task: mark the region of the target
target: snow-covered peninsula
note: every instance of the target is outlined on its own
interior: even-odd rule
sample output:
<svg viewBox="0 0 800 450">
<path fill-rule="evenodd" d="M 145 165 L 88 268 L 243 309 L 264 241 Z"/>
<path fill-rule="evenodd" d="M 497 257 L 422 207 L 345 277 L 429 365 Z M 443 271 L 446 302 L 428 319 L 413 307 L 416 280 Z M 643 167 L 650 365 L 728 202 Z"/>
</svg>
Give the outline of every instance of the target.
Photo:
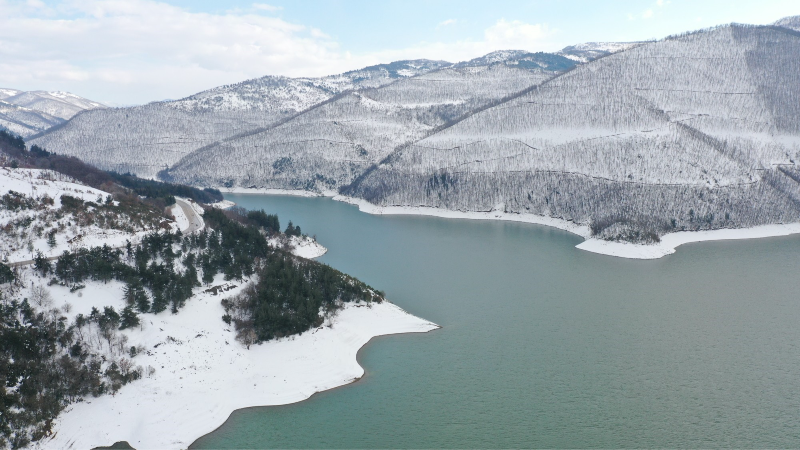
<svg viewBox="0 0 800 450">
<path fill-rule="evenodd" d="M 107 375 L 118 368 L 124 374 L 136 374 L 121 385 L 102 387 L 92 394 L 73 395 L 63 411 L 34 432 L 33 448 L 91 448 L 126 441 L 138 449 L 184 449 L 198 438 L 220 426 L 234 410 L 247 407 L 285 404 L 301 401 L 316 393 L 358 380 L 364 373 L 355 356 L 374 336 L 432 331 L 439 326 L 410 314 L 374 293 L 355 301 L 339 293 L 335 307 L 320 307 L 319 321 L 308 329 L 281 333 L 270 339 L 242 339 L 240 322 L 247 313 L 226 305 L 242 308 L 245 291 L 258 289 L 260 272 L 236 276 L 220 273 L 191 285 L 182 306 L 155 308 L 159 293 L 153 292 L 153 308 L 149 309 L 149 295 L 144 295 L 145 308 L 137 303 L 138 316 L 133 310 L 133 294 L 142 291 L 131 278 L 115 276 L 101 280 L 83 275 L 71 280 L 63 274 L 71 269 L 61 259 L 102 246 L 108 257 L 122 264 L 145 254 L 143 248 L 161 239 L 178 236 L 179 244 L 169 244 L 167 266 L 156 257 L 149 266 L 144 262 L 135 273 L 169 266 L 189 274 L 188 253 L 192 239 L 215 240 L 219 234 L 236 233 L 219 222 L 221 216 L 244 217 L 241 209 L 224 213 L 217 209 L 234 205 L 224 201 L 206 208 L 191 199 L 178 197 L 160 216 L 157 209 L 149 209 L 149 216 L 135 216 L 131 211 L 144 206 L 129 198 L 124 209 L 111 193 L 82 184 L 77 180 L 49 170 L 0 167 L 0 226 L 6 229 L 0 241 L 5 260 L 0 299 L 36 312 L 67 327 L 72 344 L 63 344 L 54 354 L 83 361 L 89 357 L 98 373 Z M 255 233 L 269 248 L 291 261 L 292 266 L 316 267 L 308 260 L 322 255 L 328 250 L 308 236 L 297 236 L 263 230 Z M 327 277 L 343 277 L 349 287 L 370 289 L 353 278 L 328 268 Z M 117 320 L 110 328 L 102 324 L 103 320 Z M 261 219 L 278 218 L 261 212 Z M 29 319 L 18 319 L 30 328 Z M 207 222 L 215 214 L 218 222 Z M 127 325 L 119 326 L 120 315 Z M 174 258 L 183 251 L 184 258 Z"/>
<path fill-rule="evenodd" d="M 194 296 L 179 314 L 162 313 L 145 318 L 142 327 L 125 331 L 130 341 L 145 346 L 147 352 L 138 356 L 136 363 L 155 368 L 154 373 L 125 386 L 114 396 L 106 395 L 69 406 L 54 423 L 52 438 L 38 442 L 38 448 L 93 448 L 125 440 L 137 449 L 185 449 L 196 439 L 220 426 L 234 410 L 246 407 L 289 404 L 306 399 L 313 394 L 358 380 L 365 372 L 356 359 L 359 349 L 376 336 L 402 333 L 425 332 L 438 328 L 435 324 L 411 315 L 389 302 L 377 304 L 349 304 L 321 326 L 299 335 L 268 342 L 245 349 L 235 338 L 235 331 L 219 318 L 224 314 L 220 299 L 237 293 L 245 283 L 225 283 L 220 276 L 214 283 L 225 294 L 216 295 L 208 289 Z M 79 299 L 65 289 L 54 294 L 56 301 L 62 303 L 91 302 L 88 294 Z M 123 306 L 121 287 L 117 286 L 118 306 Z"/>
</svg>

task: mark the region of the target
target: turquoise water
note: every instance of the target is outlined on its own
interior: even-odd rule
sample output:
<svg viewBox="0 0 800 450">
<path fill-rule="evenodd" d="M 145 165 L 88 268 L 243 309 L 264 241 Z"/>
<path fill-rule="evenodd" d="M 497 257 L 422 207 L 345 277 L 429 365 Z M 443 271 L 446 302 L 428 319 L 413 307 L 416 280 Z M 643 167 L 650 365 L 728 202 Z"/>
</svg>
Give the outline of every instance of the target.
<svg viewBox="0 0 800 450">
<path fill-rule="evenodd" d="M 357 383 L 316 395 L 306 401 L 288 406 L 251 408 L 234 412 L 222 427 L 194 443 L 193 448 L 200 448 L 551 447 L 798 447 L 800 441 L 800 237 L 693 244 L 680 247 L 676 254 L 654 261 L 634 261 L 592 254 L 574 248 L 582 239 L 560 230 L 528 224 L 405 216 L 374 216 L 358 212 L 356 207 L 321 198 L 247 195 L 227 195 L 229 199 L 245 207 L 277 212 L 284 226 L 290 218 L 330 250 L 320 260 L 385 291 L 393 302 L 417 315 L 440 324 L 444 328 L 427 334 L 377 337 L 358 354 L 367 375 Z"/>
</svg>

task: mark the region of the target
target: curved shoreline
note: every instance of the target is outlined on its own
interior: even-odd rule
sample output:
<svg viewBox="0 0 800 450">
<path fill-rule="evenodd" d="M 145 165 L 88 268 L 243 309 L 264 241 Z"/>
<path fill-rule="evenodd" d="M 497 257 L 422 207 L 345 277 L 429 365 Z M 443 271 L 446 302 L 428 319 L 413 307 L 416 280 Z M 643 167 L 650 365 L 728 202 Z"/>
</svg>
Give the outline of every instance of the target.
<svg viewBox="0 0 800 450">
<path fill-rule="evenodd" d="M 201 436 L 194 440 L 187 448 L 187 450 L 196 449 L 194 446 L 199 440 L 213 433 L 222 428 L 225 424 L 236 411 L 255 409 L 278 408 L 304 402 L 310 400 L 320 394 L 329 392 L 348 387 L 364 379 L 367 375 L 364 366 L 361 362 L 361 355 L 365 348 L 371 344 L 378 338 L 382 338 L 412 333 L 414 332 L 398 332 L 379 335 L 376 335 L 371 338 L 359 348 L 356 354 L 356 362 L 362 369 L 362 375 L 340 385 L 327 389 L 314 392 L 309 397 L 290 403 L 270 405 L 258 405 L 241 408 L 231 411 L 227 419 L 216 428 Z M 435 328 L 425 332 L 425 333 L 443 328 L 435 324 Z"/>
<path fill-rule="evenodd" d="M 115 396 L 106 395 L 70 405 L 56 420 L 52 437 L 34 444 L 34 448 L 92 448 L 123 440 L 138 449 L 181 449 L 224 424 L 234 410 L 250 407 L 291 404 L 308 399 L 313 394 L 349 384 L 363 377 L 366 371 L 357 361 L 357 353 L 375 337 L 390 334 L 423 333 L 438 329 L 438 325 L 412 315 L 388 301 L 369 307 L 365 304 L 350 304 L 323 326 L 295 336 L 254 346 L 246 350 L 235 341 L 235 333 L 219 319 L 223 312 L 218 296 L 203 293 L 188 303 L 178 315 L 157 314 L 144 330 L 130 330 L 131 340 L 140 342 L 148 348 L 148 354 L 137 357 L 137 364 L 157 367 L 153 378 L 143 378 L 122 388 Z"/>
<path fill-rule="evenodd" d="M 676 248 L 684 244 L 709 241 L 750 239 L 786 236 L 800 233 L 800 222 L 785 224 L 769 224 L 746 228 L 736 228 L 694 231 L 680 231 L 663 235 L 660 242 L 656 244 L 642 244 L 608 241 L 591 238 L 591 232 L 588 226 L 560 219 L 531 214 L 506 213 L 501 211 L 475 212 L 464 212 L 424 206 L 415 207 L 403 206 L 377 206 L 362 199 L 338 195 L 332 192 L 320 193 L 298 190 L 237 188 L 220 190 L 227 193 L 273 195 L 286 195 L 306 197 L 329 197 L 333 200 L 356 205 L 361 212 L 376 215 L 413 215 L 476 220 L 496 220 L 528 223 L 549 226 L 573 233 L 586 239 L 575 248 L 602 255 L 633 259 L 658 259 L 676 252 Z"/>
</svg>

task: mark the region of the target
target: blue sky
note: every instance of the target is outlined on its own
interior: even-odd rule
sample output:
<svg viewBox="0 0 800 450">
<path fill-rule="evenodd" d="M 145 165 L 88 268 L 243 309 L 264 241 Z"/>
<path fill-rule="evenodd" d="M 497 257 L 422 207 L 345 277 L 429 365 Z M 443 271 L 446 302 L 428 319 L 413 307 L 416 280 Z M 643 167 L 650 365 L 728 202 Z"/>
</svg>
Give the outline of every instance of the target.
<svg viewBox="0 0 800 450">
<path fill-rule="evenodd" d="M 270 5 L 280 9 L 271 14 L 289 21 L 319 28 L 339 41 L 343 47 L 353 52 L 369 52 L 390 48 L 408 47 L 423 41 L 452 41 L 465 39 L 480 40 L 484 30 L 499 20 L 518 21 L 534 24 L 548 24 L 557 34 L 558 45 L 591 41 L 625 41 L 661 38 L 671 34 L 732 22 L 747 23 L 769 23 L 786 16 L 800 14 L 800 0 L 671 0 L 667 1 L 631 0 L 604 1 L 592 0 L 523 0 L 511 1 L 399 0 L 373 1 L 316 0 L 312 1 L 271 1 Z M 196 11 L 220 13 L 236 8 L 246 9 L 252 6 L 252 1 L 219 2 L 218 1 L 181 1 L 169 2 Z M 643 17 L 649 9 L 653 16 Z"/>
<path fill-rule="evenodd" d="M 662 38 L 668 35 L 731 22 L 765 24 L 790 15 L 800 15 L 800 0 L 628 0 L 610 1 L 576 0 L 459 1 L 447 0 L 383 0 L 235 1 L 183 0 L 0 0 L 0 88 L 64 90 L 111 104 L 136 104 L 167 98 L 178 98 L 212 87 L 264 75 L 315 76 L 338 73 L 376 63 L 415 58 L 443 59 L 455 62 L 501 49 L 522 49 L 532 51 L 555 51 L 569 44 L 591 41 L 630 41 Z"/>
</svg>

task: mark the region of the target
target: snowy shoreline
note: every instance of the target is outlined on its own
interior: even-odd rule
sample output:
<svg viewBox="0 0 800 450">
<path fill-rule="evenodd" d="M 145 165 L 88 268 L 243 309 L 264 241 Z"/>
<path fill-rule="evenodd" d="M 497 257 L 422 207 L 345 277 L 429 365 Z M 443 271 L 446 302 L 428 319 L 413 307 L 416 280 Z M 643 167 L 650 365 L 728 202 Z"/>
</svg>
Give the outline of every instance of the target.
<svg viewBox="0 0 800 450">
<path fill-rule="evenodd" d="M 654 244 L 640 244 L 608 241 L 591 238 L 591 232 L 588 226 L 560 219 L 530 214 L 507 213 L 500 211 L 478 212 L 463 212 L 431 207 L 385 206 L 378 206 L 361 199 L 328 193 L 271 189 L 240 188 L 226 191 L 232 193 L 272 195 L 289 195 L 305 197 L 330 197 L 334 200 L 355 205 L 362 212 L 375 215 L 415 215 L 474 220 L 496 220 L 529 223 L 554 227 L 583 237 L 585 241 L 575 247 L 578 249 L 599 254 L 630 259 L 657 259 L 676 252 L 676 248 L 684 244 L 709 241 L 750 239 L 785 236 L 800 233 L 800 222 L 785 224 L 770 224 L 747 228 L 694 231 L 684 231 L 669 233 L 661 237 L 661 242 Z"/>
<path fill-rule="evenodd" d="M 235 340 L 235 331 L 220 319 L 224 312 L 219 299 L 238 293 L 245 284 L 240 284 L 219 296 L 205 291 L 194 296 L 179 314 L 162 313 L 146 317 L 144 329 L 124 330 L 132 342 L 143 344 L 149 351 L 134 358 L 134 363 L 157 368 L 154 374 L 126 385 L 114 396 L 106 395 L 70 405 L 54 423 L 53 436 L 35 444 L 33 448 L 92 448 L 126 440 L 136 449 L 184 449 L 201 437 L 220 427 L 235 410 L 251 407 L 285 405 L 305 400 L 314 394 L 355 382 L 365 374 L 357 359 L 359 350 L 376 336 L 410 333 L 422 333 L 437 329 L 438 325 L 412 315 L 388 301 L 378 304 L 348 304 L 335 316 L 321 326 L 299 335 L 255 345 L 247 350 Z M 67 293 L 58 293 L 56 297 L 73 297 Z"/>
</svg>

